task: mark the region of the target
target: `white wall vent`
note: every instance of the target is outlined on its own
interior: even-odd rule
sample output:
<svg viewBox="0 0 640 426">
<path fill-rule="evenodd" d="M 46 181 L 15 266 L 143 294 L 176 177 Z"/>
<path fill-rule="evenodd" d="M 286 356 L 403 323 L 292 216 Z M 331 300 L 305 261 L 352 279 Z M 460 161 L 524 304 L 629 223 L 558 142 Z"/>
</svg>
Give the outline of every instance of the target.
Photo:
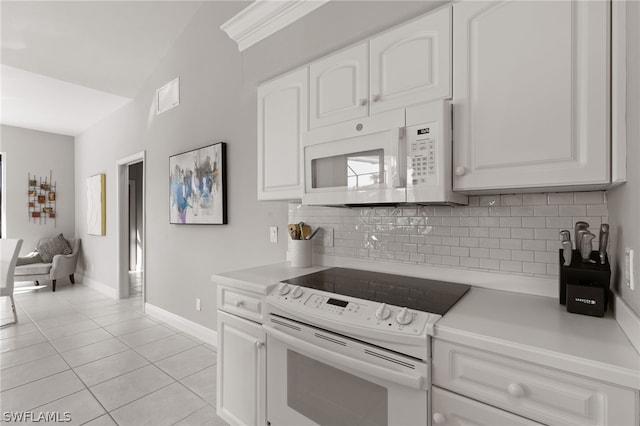
<svg viewBox="0 0 640 426">
<path fill-rule="evenodd" d="M 179 77 L 178 77 L 163 86 L 156 91 L 156 115 L 160 114 L 179 105 Z"/>
</svg>

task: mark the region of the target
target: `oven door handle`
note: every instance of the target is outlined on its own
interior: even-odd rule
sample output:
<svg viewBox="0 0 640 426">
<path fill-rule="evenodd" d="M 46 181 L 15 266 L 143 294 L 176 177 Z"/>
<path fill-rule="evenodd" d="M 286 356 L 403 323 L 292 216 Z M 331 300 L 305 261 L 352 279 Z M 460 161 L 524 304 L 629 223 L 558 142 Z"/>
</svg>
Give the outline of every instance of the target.
<svg viewBox="0 0 640 426">
<path fill-rule="evenodd" d="M 411 375 L 398 372 L 344 355 L 307 342 L 289 335 L 263 323 L 263 328 L 267 335 L 285 343 L 308 356 L 331 365 L 337 365 L 367 375 L 383 379 L 407 387 L 415 389 L 425 389 L 424 384 L 425 378 L 420 375 Z"/>
</svg>

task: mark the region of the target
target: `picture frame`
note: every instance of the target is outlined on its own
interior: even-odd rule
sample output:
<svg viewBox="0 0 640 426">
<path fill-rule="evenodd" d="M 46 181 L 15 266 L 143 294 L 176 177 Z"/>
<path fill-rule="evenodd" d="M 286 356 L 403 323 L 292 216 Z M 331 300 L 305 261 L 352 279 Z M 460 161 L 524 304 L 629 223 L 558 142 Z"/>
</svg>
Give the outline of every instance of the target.
<svg viewBox="0 0 640 426">
<path fill-rule="evenodd" d="M 106 187 L 105 189 L 106 178 L 106 174 L 99 174 L 87 178 L 87 233 L 91 235 L 106 236 Z"/>
<path fill-rule="evenodd" d="M 178 154 L 169 157 L 169 196 L 170 224 L 203 224 L 220 225 L 227 224 L 226 156 L 226 142 L 220 142 Z"/>
</svg>

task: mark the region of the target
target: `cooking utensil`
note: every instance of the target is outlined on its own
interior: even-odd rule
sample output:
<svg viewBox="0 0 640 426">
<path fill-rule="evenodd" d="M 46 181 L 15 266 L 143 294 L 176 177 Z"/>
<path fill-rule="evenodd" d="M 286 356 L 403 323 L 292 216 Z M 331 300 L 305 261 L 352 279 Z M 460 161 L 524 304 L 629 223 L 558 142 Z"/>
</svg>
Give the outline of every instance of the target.
<svg viewBox="0 0 640 426">
<path fill-rule="evenodd" d="M 571 241 L 570 233 L 571 232 L 567 230 L 564 230 L 560 231 L 561 242 L 567 241 Z"/>
<path fill-rule="evenodd" d="M 575 225 L 575 232 L 574 234 L 576 238 L 575 244 L 575 248 L 576 250 L 580 250 L 581 239 L 579 238 L 578 233 L 580 229 L 588 230 L 589 226 L 590 225 L 586 222 L 582 221 L 577 221 Z"/>
<path fill-rule="evenodd" d="M 582 242 L 583 236 L 590 232 L 589 231 L 588 229 L 579 229 L 577 234 L 576 237 L 576 244 L 575 242 L 578 251 L 580 251 L 582 246 Z"/>
<path fill-rule="evenodd" d="M 307 239 L 307 238 L 311 233 L 311 227 L 308 225 L 304 224 L 301 228 L 301 238 L 299 239 Z"/>
<path fill-rule="evenodd" d="M 590 256 L 592 251 L 592 241 L 596 236 L 592 233 L 587 231 L 587 232 L 583 234 L 580 244 L 580 252 L 583 262 L 588 263 L 595 263 L 595 261 L 590 260 Z"/>
<path fill-rule="evenodd" d="M 598 251 L 601 265 L 605 265 L 606 261 L 606 251 L 608 243 L 609 233 L 609 224 L 601 224 L 599 234 L 599 247 Z"/>
<path fill-rule="evenodd" d="M 564 240 L 566 241 L 562 241 L 561 246 L 562 244 L 563 252 L 564 266 L 568 266 L 571 264 L 572 256 L 572 244 L 570 240 Z"/>
<path fill-rule="evenodd" d="M 321 228 L 319 227 L 315 229 L 308 238 L 305 239 L 311 240 L 317 233 Z"/>
<path fill-rule="evenodd" d="M 297 240 L 300 239 L 300 230 L 298 224 L 288 224 L 288 232 L 290 236 L 293 240 Z"/>
</svg>

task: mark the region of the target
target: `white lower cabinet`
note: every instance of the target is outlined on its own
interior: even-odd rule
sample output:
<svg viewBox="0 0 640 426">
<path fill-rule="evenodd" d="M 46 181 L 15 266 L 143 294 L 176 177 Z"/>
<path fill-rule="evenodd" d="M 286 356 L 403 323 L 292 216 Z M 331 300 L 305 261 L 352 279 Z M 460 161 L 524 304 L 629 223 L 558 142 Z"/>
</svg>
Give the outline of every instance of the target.
<svg viewBox="0 0 640 426">
<path fill-rule="evenodd" d="M 266 337 L 261 325 L 224 312 L 219 310 L 217 314 L 218 349 L 217 356 L 217 414 L 232 425 L 266 425 L 266 351 L 264 345 Z"/>
<path fill-rule="evenodd" d="M 541 424 L 490 406 L 436 387 L 432 387 L 432 425 L 445 426 L 458 426 L 475 425 L 498 426 L 535 426 Z"/>
<path fill-rule="evenodd" d="M 639 396 L 637 391 L 551 368 L 502 355 L 457 344 L 434 338 L 432 373 L 433 385 L 547 425 L 638 425 Z M 480 408 L 477 415 L 482 417 L 485 407 Z M 470 405 L 465 413 L 474 411 Z M 434 415 L 438 412 L 434 402 Z M 445 411 L 451 404 L 445 403 Z"/>
</svg>

